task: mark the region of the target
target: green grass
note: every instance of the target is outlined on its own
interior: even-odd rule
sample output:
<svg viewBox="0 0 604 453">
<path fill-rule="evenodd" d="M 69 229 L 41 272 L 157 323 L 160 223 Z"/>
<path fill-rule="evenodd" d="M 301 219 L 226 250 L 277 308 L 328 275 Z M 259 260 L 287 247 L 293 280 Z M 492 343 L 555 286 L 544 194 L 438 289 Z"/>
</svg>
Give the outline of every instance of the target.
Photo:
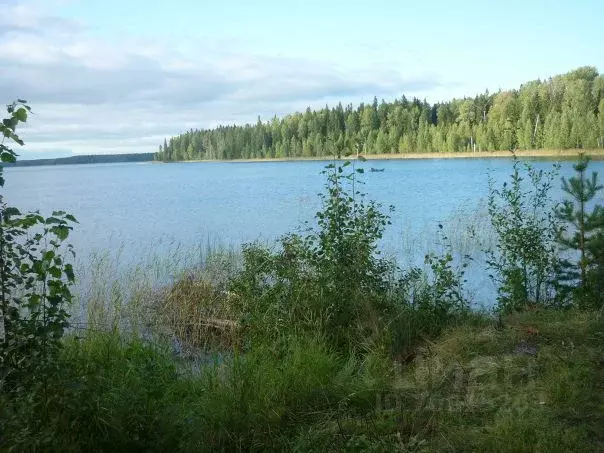
<svg viewBox="0 0 604 453">
<path fill-rule="evenodd" d="M 371 440 L 370 433 L 358 419 L 348 419 L 347 437 L 362 445 L 357 451 L 373 448 L 377 451 L 454 451 L 546 452 L 600 451 L 604 449 L 604 370 L 600 361 L 604 343 L 604 323 L 601 313 L 543 312 L 525 314 L 505 319 L 502 329 L 491 325 L 461 325 L 450 330 L 437 341 L 427 344 L 411 365 L 401 367 L 391 393 L 382 399 L 383 409 L 375 415 L 382 433 L 379 438 Z M 336 426 L 327 426 L 314 431 L 307 445 L 313 445 L 319 451 L 341 433 Z M 529 344 L 538 348 L 535 356 L 514 351 L 519 344 Z M 389 443 L 381 449 L 387 438 Z"/>
<path fill-rule="evenodd" d="M 59 371 L 49 379 L 47 390 L 53 396 L 45 403 L 43 386 L 19 401 L 2 401 L 3 439 L 0 448 L 16 451 L 268 451 L 458 451 L 545 452 L 602 451 L 604 447 L 604 388 L 604 370 L 600 361 L 604 343 L 604 324 L 601 312 L 539 311 L 504 318 L 503 327 L 477 316 L 452 327 L 433 341 L 425 341 L 415 349 L 415 357 L 403 363 L 392 361 L 390 354 L 378 348 L 363 356 L 346 356 L 333 352 L 323 339 L 309 336 L 286 337 L 280 345 L 251 347 L 246 353 L 233 353 L 196 370 L 172 356 L 171 350 L 114 332 L 67 338 L 59 360 Z M 520 343 L 538 348 L 535 356 L 515 351 Z"/>
</svg>

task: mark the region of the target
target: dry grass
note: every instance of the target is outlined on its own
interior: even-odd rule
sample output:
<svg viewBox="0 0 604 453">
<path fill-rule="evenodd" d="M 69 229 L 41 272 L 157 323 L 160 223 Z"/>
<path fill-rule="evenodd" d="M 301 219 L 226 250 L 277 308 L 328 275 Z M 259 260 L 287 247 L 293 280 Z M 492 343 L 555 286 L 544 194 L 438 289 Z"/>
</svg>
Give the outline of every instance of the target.
<svg viewBox="0 0 604 453">
<path fill-rule="evenodd" d="M 196 355 L 200 349 L 211 345 L 222 349 L 233 346 L 236 342 L 238 328 L 230 310 L 233 301 L 225 290 L 233 274 L 239 266 L 239 255 L 231 249 L 209 244 L 186 250 L 177 244 L 166 256 L 159 256 L 150 249 L 149 254 L 134 265 L 124 264 L 119 251 L 109 251 L 95 255 L 81 268 L 86 278 L 76 290 L 71 325 L 81 336 L 89 332 L 118 332 L 147 340 L 159 340 L 170 345 L 184 357 L 189 353 Z"/>
<path fill-rule="evenodd" d="M 189 347 L 206 349 L 211 348 L 231 348 L 239 343 L 240 335 L 240 329 L 237 321 L 238 315 L 233 305 L 234 297 L 231 293 L 218 289 L 207 280 L 186 276 L 164 291 L 157 304 L 157 319 L 160 324 L 169 328 L 180 343 Z"/>
</svg>

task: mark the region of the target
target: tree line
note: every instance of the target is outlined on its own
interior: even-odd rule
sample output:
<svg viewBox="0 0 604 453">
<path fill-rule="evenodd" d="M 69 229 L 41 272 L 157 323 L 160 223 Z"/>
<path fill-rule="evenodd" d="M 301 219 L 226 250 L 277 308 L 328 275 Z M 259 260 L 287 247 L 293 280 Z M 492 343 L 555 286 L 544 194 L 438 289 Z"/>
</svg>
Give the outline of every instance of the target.
<svg viewBox="0 0 604 453">
<path fill-rule="evenodd" d="M 333 155 L 346 149 L 368 154 L 427 152 L 450 152 L 528 149 L 604 148 L 604 75 L 600 75 L 595 67 L 586 66 L 549 79 L 526 82 L 518 89 L 491 94 L 487 91 L 481 95 L 432 104 L 415 98 L 410 100 L 404 96 L 391 102 L 374 100 L 369 104 L 328 107 L 318 110 L 307 109 L 303 114 L 299 112 L 264 122 L 259 119 L 255 124 L 221 126 L 214 129 L 192 130 L 164 141 L 155 156 L 156 160 L 171 161 L 205 159 L 316 157 Z"/>
<path fill-rule="evenodd" d="M 11 163 L 5 163 L 4 166 L 15 166 L 19 167 L 30 166 L 60 165 L 81 164 L 110 163 L 141 162 L 154 161 L 154 153 L 130 153 L 128 154 L 87 155 L 81 155 L 59 158 L 22 160 Z"/>
</svg>

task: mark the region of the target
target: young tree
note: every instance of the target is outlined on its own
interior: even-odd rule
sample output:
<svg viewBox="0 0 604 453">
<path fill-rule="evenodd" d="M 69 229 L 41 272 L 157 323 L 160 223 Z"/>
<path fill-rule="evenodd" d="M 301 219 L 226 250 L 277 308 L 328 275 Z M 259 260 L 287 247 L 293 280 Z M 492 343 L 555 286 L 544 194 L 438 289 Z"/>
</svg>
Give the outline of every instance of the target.
<svg viewBox="0 0 604 453">
<path fill-rule="evenodd" d="M 56 211 L 46 219 L 37 212 L 23 214 L 16 208 L 7 205 L 0 192 L 0 393 L 25 396 L 29 386 L 45 385 L 47 375 L 55 364 L 54 355 L 60 346 L 60 339 L 67 325 L 69 314 L 66 306 L 71 300 L 70 286 L 74 281 L 74 272 L 63 253 L 63 245 L 76 219 L 71 215 L 61 211 Z M 23 142 L 16 132 L 18 125 L 27 121 L 30 109 L 25 101 L 20 100 L 7 106 L 9 116 L 0 123 L 0 162 L 16 162 L 17 153 L 8 145 L 12 142 L 23 146 Z M 5 186 L 0 164 L 0 187 Z M 67 252 L 73 252 L 70 245 Z"/>
<path fill-rule="evenodd" d="M 496 241 L 495 249 L 487 250 L 487 262 L 493 279 L 498 286 L 498 302 L 500 310 L 505 311 L 519 310 L 529 305 L 542 305 L 553 300 L 557 270 L 557 252 L 555 240 L 559 230 L 559 223 L 549 195 L 558 167 L 546 172 L 537 170 L 526 162 L 522 173 L 521 162 L 514 156 L 513 170 L 510 183 L 505 182 L 500 189 L 495 187 L 493 180 L 489 180 L 488 210 Z"/>
<path fill-rule="evenodd" d="M 589 213 L 589 204 L 604 187 L 598 183 L 598 177 L 597 172 L 592 172 L 591 177 L 586 176 L 589 160 L 584 154 L 580 154 L 579 161 L 574 167 L 577 174 L 567 180 L 562 177 L 562 187 L 571 199 L 564 200 L 557 212 L 558 218 L 566 224 L 567 228 L 558 235 L 558 241 L 565 250 L 575 252 L 578 256 L 578 261 L 573 262 L 568 259 L 563 260 L 561 264 L 563 272 L 564 285 L 567 289 L 575 290 L 581 304 L 597 302 L 601 305 L 602 299 L 602 283 L 598 283 L 596 276 L 604 277 L 602 273 L 604 252 L 604 207 L 596 204 Z"/>
</svg>

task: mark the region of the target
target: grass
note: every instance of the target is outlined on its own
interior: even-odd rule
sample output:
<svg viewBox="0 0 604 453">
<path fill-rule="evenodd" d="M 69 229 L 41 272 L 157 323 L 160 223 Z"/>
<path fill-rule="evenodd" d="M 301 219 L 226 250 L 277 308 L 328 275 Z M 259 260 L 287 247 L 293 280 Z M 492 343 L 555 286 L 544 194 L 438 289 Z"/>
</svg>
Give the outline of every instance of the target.
<svg viewBox="0 0 604 453">
<path fill-rule="evenodd" d="M 175 329 L 175 321 L 187 322 L 193 307 L 174 303 L 175 297 L 180 302 L 198 303 L 203 289 L 203 282 L 212 282 L 213 298 L 223 294 L 231 277 L 239 266 L 240 255 L 229 248 L 210 242 L 202 246 L 186 249 L 179 244 L 169 248 L 168 252 L 160 255 L 149 249 L 146 255 L 134 264 L 125 262 L 120 249 L 92 254 L 88 263 L 80 263 L 78 276 L 79 284 L 75 289 L 75 300 L 72 309 L 71 325 L 82 330 L 124 329 L 141 334 L 152 330 L 156 333 L 167 325 Z M 179 310 L 169 315 L 173 318 L 168 319 L 168 308 Z M 194 288 L 197 292 L 188 297 L 186 293 Z M 184 324 L 178 328 L 185 329 Z"/>
<path fill-rule="evenodd" d="M 604 447 L 604 400 L 602 354 L 604 343 L 604 319 L 601 312 L 555 311 L 542 310 L 505 317 L 501 326 L 488 317 L 476 315 L 466 319 L 432 340 L 423 341 L 411 359 L 394 361 L 390 354 L 378 348 L 360 358 L 335 353 L 321 337 L 290 336 L 280 345 L 253 347 L 243 354 L 234 352 L 193 371 L 180 359 L 174 357 L 169 348 L 115 331 L 68 338 L 60 355 L 60 369 L 49 381 L 54 395 L 46 407 L 43 423 L 38 422 L 40 406 L 31 404 L 41 395 L 35 393 L 20 401 L 3 401 L 1 414 L 10 422 L 4 425 L 0 449 L 11 445 L 15 451 L 323 451 L 457 451 L 546 452 L 601 451 Z M 6 417 L 12 411 L 20 417 Z"/>
<path fill-rule="evenodd" d="M 604 448 L 604 421 L 601 416 L 604 410 L 604 370 L 600 361 L 604 339 L 604 323 L 601 313 L 557 312 L 542 311 L 508 318 L 501 329 L 486 321 L 461 325 L 451 329 L 436 341 L 427 343 L 412 363 L 398 367 L 390 394 L 378 395 L 377 409 L 372 414 L 372 427 L 367 426 L 367 421 L 357 417 L 349 417 L 338 425 L 332 423 L 310 429 L 301 441 L 305 451 L 328 451 L 336 437 L 346 451 L 458 451 L 545 452 L 600 451 Z M 535 355 L 523 354 L 518 346 L 528 342 L 537 349 Z"/>
</svg>

